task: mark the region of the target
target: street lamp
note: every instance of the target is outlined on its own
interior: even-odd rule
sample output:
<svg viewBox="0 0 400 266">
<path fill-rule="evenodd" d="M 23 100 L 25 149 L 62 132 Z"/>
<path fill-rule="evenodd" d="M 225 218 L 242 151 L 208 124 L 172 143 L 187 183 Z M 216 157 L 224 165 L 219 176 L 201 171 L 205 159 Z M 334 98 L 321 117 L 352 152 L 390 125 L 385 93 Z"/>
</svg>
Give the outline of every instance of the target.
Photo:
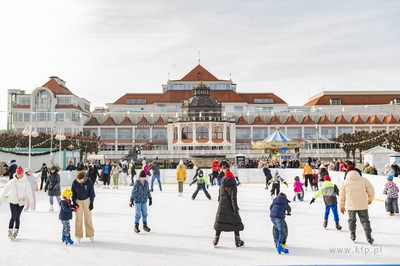
<svg viewBox="0 0 400 266">
<path fill-rule="evenodd" d="M 317 141 L 317 156 L 318 160 L 320 160 L 319 151 L 319 131 L 318 124 L 315 124 L 316 131 Z"/>
<path fill-rule="evenodd" d="M 35 137 L 34 138 L 38 136 L 38 133 L 36 129 L 35 128 L 32 132 L 32 125 L 30 124 L 26 124 L 24 131 L 22 132 L 23 136 L 29 136 L 29 143 L 28 160 L 28 167 L 30 170 L 31 166 L 31 137 Z"/>
<path fill-rule="evenodd" d="M 55 139 L 59 140 L 59 162 L 60 166 L 59 164 L 60 170 L 62 166 L 61 165 L 61 141 L 66 139 L 66 136 L 64 135 L 62 130 L 59 130 L 55 137 Z"/>
</svg>

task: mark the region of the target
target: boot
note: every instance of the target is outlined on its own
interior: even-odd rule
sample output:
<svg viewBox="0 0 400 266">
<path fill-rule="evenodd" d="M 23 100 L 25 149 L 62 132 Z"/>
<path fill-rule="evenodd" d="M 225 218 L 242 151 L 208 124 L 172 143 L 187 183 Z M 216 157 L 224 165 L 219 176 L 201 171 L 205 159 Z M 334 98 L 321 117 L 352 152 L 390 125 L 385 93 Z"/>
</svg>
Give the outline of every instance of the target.
<svg viewBox="0 0 400 266">
<path fill-rule="evenodd" d="M 147 222 L 143 222 L 143 230 L 147 232 L 150 232 L 151 229 L 147 226 Z"/>
<path fill-rule="evenodd" d="M 300 201 L 303 201 L 303 198 L 301 196 Z"/>
<path fill-rule="evenodd" d="M 75 242 L 71 240 L 70 236 L 67 236 L 65 241 L 66 245 L 71 244 L 71 245 Z"/>
<path fill-rule="evenodd" d="M 356 237 L 356 234 L 354 230 L 350 232 L 351 234 L 350 239 L 353 241 L 355 241 Z"/>
<path fill-rule="evenodd" d="M 12 236 L 13 239 L 16 239 L 19 229 L 14 229 L 14 232 Z"/>
<path fill-rule="evenodd" d="M 160 186 L 160 191 L 161 193 L 162 189 Z"/>
<path fill-rule="evenodd" d="M 215 237 L 213 241 L 213 245 L 216 246 L 218 244 L 220 236 L 219 238 L 219 236 L 215 236 Z"/>
<path fill-rule="evenodd" d="M 366 236 L 368 243 L 372 245 L 374 241 L 374 240 L 371 235 L 368 235 Z"/>
<path fill-rule="evenodd" d="M 65 242 L 67 238 L 67 237 L 63 235 L 62 237 L 62 241 Z"/>
<path fill-rule="evenodd" d="M 288 253 L 289 253 L 288 249 L 284 248 L 283 249 L 282 243 L 281 243 L 277 241 L 276 244 L 277 250 L 280 255 L 282 251 L 283 252 L 287 254 Z"/>
<path fill-rule="evenodd" d="M 135 231 L 135 233 L 139 233 L 140 232 L 139 227 L 139 223 L 135 223 L 134 233 Z"/>
<path fill-rule="evenodd" d="M 53 205 L 50 205 L 50 207 L 49 212 L 50 212 L 54 211 L 54 209 Z"/>
<path fill-rule="evenodd" d="M 296 199 L 296 196 L 294 196 L 293 200 L 295 203 Z"/>
<path fill-rule="evenodd" d="M 326 228 L 328 223 L 328 220 L 324 220 L 323 227 Z"/>
<path fill-rule="evenodd" d="M 12 240 L 13 230 L 11 227 L 8 231 L 8 238 Z"/>
<path fill-rule="evenodd" d="M 244 240 L 243 242 L 240 238 L 240 236 L 235 236 L 235 243 L 236 247 L 240 247 L 244 245 Z"/>
<path fill-rule="evenodd" d="M 153 187 L 151 187 L 150 190 L 150 192 L 153 192 Z"/>
<path fill-rule="evenodd" d="M 340 222 L 336 222 L 336 228 L 337 230 L 341 230 L 342 228 L 340 224 L 338 223 Z"/>
</svg>

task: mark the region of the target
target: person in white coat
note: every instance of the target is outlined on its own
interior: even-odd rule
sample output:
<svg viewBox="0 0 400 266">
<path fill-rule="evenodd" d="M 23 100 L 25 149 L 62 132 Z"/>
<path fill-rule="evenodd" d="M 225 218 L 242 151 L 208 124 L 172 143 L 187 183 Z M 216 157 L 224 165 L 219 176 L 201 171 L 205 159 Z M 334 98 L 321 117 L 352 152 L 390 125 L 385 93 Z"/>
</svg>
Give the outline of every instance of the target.
<svg viewBox="0 0 400 266">
<path fill-rule="evenodd" d="M 37 209 L 36 208 L 36 192 L 38 189 L 38 184 L 35 177 L 31 174 L 31 170 L 27 168 L 24 169 L 26 177 L 30 185 L 32 190 L 32 194 L 33 202 L 31 202 L 28 200 L 25 206 L 24 211 L 28 211 L 32 204 L 33 206 L 33 210 Z"/>
<path fill-rule="evenodd" d="M 11 217 L 9 224 L 8 236 L 12 241 L 16 238 L 19 231 L 20 225 L 20 216 L 28 198 L 29 202 L 33 202 L 32 194 L 32 190 L 28 180 L 27 179 L 22 168 L 18 167 L 15 174 L 14 173 L 14 178 L 9 181 L 6 185 L 2 194 L 0 198 L 0 206 L 3 198 L 8 194 L 8 201 L 10 205 Z M 32 204 L 31 210 L 33 210 L 33 206 Z"/>
</svg>

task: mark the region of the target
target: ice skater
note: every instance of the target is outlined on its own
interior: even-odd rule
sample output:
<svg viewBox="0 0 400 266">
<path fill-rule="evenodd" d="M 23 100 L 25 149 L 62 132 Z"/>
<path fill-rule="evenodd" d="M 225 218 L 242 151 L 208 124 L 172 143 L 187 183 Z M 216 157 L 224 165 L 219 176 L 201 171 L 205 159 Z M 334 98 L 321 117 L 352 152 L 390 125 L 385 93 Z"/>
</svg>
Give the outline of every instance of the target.
<svg viewBox="0 0 400 266">
<path fill-rule="evenodd" d="M 293 199 L 293 201 L 296 201 L 296 197 L 297 197 L 299 201 L 303 201 L 304 193 L 302 186 L 304 185 L 303 183 L 299 181 L 299 176 L 295 176 L 294 180 L 295 180 L 293 185 L 294 187 L 294 191 L 295 195 Z"/>
<path fill-rule="evenodd" d="M 230 169 L 233 175 L 237 182 L 237 186 L 239 186 L 241 183 L 238 176 L 239 175 L 237 166 L 235 162 L 231 162 L 230 167 Z"/>
<path fill-rule="evenodd" d="M 196 200 L 195 199 L 199 191 L 202 189 L 204 193 L 209 200 L 211 200 L 211 197 L 206 188 L 207 187 L 208 189 L 209 185 L 209 184 L 206 177 L 204 175 L 203 171 L 199 169 L 198 174 L 196 174 L 196 178 L 189 186 L 193 185 L 192 184 L 197 182 L 197 188 L 195 192 L 194 192 L 192 196 L 192 200 Z"/>
<path fill-rule="evenodd" d="M 386 211 L 388 215 L 392 216 L 397 215 L 395 216 L 399 216 L 398 199 L 399 188 L 397 186 L 393 181 L 393 176 L 389 175 L 387 178 L 387 182 L 384 187 L 383 194 L 387 195 L 387 198 L 385 202 Z"/>
<path fill-rule="evenodd" d="M 278 171 L 276 169 L 274 177 L 271 179 L 267 185 L 267 187 L 272 184 L 271 193 L 271 199 L 272 199 L 277 195 L 280 193 L 280 184 L 281 182 L 285 184 L 288 188 L 288 185 L 286 181 L 280 176 Z"/>
<path fill-rule="evenodd" d="M 152 163 L 150 164 L 149 171 L 153 172 L 152 173 L 151 186 L 150 191 L 153 192 L 153 188 L 154 182 L 156 179 L 157 181 L 158 182 L 160 191 L 162 191 L 162 187 L 160 179 L 160 172 L 159 165 L 156 160 L 155 158 L 154 158 Z"/>
<path fill-rule="evenodd" d="M 38 189 L 38 184 L 35 177 L 31 174 L 31 170 L 27 168 L 25 170 L 25 174 L 30 185 L 32 191 L 32 195 L 33 201 L 31 202 L 28 200 L 25 207 L 24 211 L 28 211 L 31 204 L 33 206 L 33 210 L 37 209 L 36 208 L 36 192 Z"/>
<path fill-rule="evenodd" d="M 72 192 L 70 189 L 65 189 L 62 193 L 62 197 L 63 197 L 60 203 L 61 209 L 60 207 L 59 219 L 61 222 L 63 226 L 62 233 L 62 241 L 66 243 L 67 244 L 71 244 L 75 243 L 71 240 L 70 231 L 70 224 L 69 220 L 73 219 L 72 218 L 72 212 L 76 213 L 79 207 L 77 205 L 75 208 L 71 202 Z"/>
<path fill-rule="evenodd" d="M 147 208 L 147 200 L 149 200 L 149 206 L 153 205 L 152 204 L 152 199 L 151 194 L 149 188 L 149 184 L 146 178 L 146 174 L 144 170 L 141 170 L 139 174 L 139 180 L 136 181 L 133 187 L 131 195 L 130 202 L 129 206 L 131 207 L 135 206 L 135 222 L 134 233 L 140 233 L 139 226 L 139 222 L 142 217 L 143 224 L 143 230 L 149 233 L 151 229 L 147 226 L 147 215 L 148 217 Z"/>
<path fill-rule="evenodd" d="M 180 160 L 179 165 L 178 165 L 176 174 L 178 185 L 178 193 L 179 191 L 178 197 L 182 197 L 183 195 L 183 184 L 185 181 L 187 176 L 187 172 L 182 160 Z"/>
<path fill-rule="evenodd" d="M 50 208 L 49 210 L 50 212 L 54 211 L 54 207 L 53 198 L 56 197 L 58 205 L 60 204 L 61 189 L 60 186 L 60 176 L 58 173 L 58 169 L 56 166 L 52 166 L 50 172 L 50 174 L 47 180 L 44 190 L 46 192 L 48 191 L 49 200 L 50 204 Z"/>
<path fill-rule="evenodd" d="M 284 225 L 285 215 L 290 215 L 291 211 L 291 207 L 289 205 L 289 201 L 284 193 L 280 192 L 278 195 L 273 201 L 270 207 L 270 215 L 271 221 L 275 228 L 275 242 L 276 248 L 279 254 L 281 254 L 281 252 L 288 253 L 289 253 L 289 250 L 283 247 L 284 234 Z"/>
</svg>

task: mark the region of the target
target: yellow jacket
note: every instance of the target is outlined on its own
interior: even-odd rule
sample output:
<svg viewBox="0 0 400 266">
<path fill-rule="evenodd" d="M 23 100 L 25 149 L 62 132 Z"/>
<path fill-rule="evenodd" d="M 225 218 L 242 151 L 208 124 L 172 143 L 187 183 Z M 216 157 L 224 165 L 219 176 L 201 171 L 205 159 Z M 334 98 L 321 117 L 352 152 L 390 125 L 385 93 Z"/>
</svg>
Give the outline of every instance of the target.
<svg viewBox="0 0 400 266">
<path fill-rule="evenodd" d="M 302 176 L 304 177 L 306 175 L 313 175 L 313 172 L 311 166 L 308 164 L 307 163 L 305 167 L 304 167 Z"/>
<path fill-rule="evenodd" d="M 176 177 L 177 177 L 177 181 L 179 182 L 183 182 L 185 181 L 187 176 L 187 172 L 185 166 L 181 165 L 180 164 L 177 168 Z"/>
</svg>

